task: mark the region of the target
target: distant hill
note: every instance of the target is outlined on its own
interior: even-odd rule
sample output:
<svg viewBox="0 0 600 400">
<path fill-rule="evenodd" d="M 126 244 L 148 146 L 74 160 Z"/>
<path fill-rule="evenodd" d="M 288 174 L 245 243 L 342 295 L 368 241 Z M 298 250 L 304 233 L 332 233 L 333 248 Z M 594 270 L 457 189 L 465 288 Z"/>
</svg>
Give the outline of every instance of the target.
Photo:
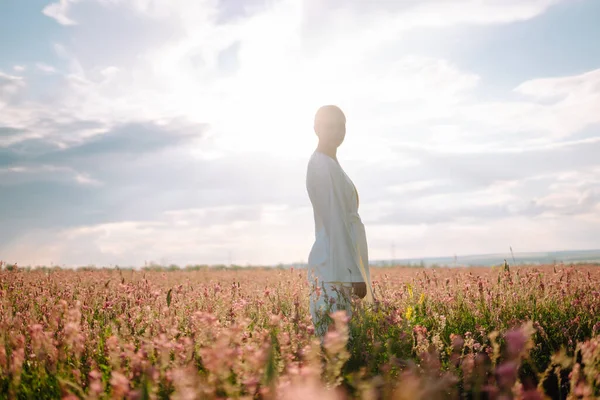
<svg viewBox="0 0 600 400">
<path fill-rule="evenodd" d="M 456 257 L 432 257 L 405 259 L 387 260 L 374 260 L 370 263 L 375 266 L 384 266 L 392 264 L 397 265 L 421 265 L 430 266 L 434 265 L 445 266 L 490 266 L 503 264 L 505 259 L 511 264 L 548 264 L 557 263 L 600 262 L 600 250 L 577 250 L 574 251 L 538 252 L 518 253 L 514 253 L 514 262 L 513 256 L 510 252 L 494 254 L 474 255 L 458 255 Z"/>
<path fill-rule="evenodd" d="M 505 253 L 473 255 L 461 255 L 446 257 L 434 257 L 412 258 L 388 260 L 371 260 L 370 265 L 375 266 L 406 265 L 421 266 L 487 266 L 502 265 L 505 259 L 512 266 L 516 261 L 516 265 L 529 264 L 533 265 L 540 264 L 567 263 L 580 263 L 585 262 L 596 263 L 600 263 L 600 250 L 576 250 L 572 251 L 538 252 L 532 252 L 514 253 L 514 262 L 513 256 L 509 251 Z M 278 265 L 281 267 L 292 267 L 301 268 L 306 267 L 306 264 L 293 263 L 295 264 L 286 264 Z"/>
</svg>

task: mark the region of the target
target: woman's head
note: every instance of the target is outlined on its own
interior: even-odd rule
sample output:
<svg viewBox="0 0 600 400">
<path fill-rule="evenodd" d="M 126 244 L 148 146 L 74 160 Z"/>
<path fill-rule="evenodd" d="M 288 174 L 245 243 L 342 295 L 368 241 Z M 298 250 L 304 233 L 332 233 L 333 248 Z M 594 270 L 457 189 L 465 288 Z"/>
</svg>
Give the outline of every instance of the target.
<svg viewBox="0 0 600 400">
<path fill-rule="evenodd" d="M 319 138 L 320 143 L 329 147 L 337 148 L 344 140 L 346 132 L 346 117 L 340 108 L 334 105 L 327 105 L 320 107 L 315 116 L 314 127 L 315 132 Z"/>
</svg>

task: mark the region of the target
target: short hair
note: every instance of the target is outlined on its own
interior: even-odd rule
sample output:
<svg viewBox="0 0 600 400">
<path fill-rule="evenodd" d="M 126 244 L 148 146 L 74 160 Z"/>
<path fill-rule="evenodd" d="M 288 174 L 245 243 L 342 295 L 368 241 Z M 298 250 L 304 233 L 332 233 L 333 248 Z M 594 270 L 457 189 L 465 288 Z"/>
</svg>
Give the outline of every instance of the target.
<svg viewBox="0 0 600 400">
<path fill-rule="evenodd" d="M 315 130 L 326 129 L 326 130 L 346 123 L 346 118 L 344 114 L 340 108 L 334 105 L 326 105 L 319 108 L 315 115 L 314 124 Z"/>
</svg>

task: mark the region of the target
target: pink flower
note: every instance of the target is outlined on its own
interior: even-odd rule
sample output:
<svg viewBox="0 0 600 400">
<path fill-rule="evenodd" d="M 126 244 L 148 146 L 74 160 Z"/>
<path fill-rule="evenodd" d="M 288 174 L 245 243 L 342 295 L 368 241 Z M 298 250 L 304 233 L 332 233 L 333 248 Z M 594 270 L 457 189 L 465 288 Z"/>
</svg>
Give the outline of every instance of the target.
<svg viewBox="0 0 600 400">
<path fill-rule="evenodd" d="M 290 386 L 286 385 L 280 388 L 281 393 L 276 397 L 285 400 L 303 400 L 308 399 L 331 400 L 337 400 L 341 398 L 339 394 L 334 391 L 326 389 L 320 382 L 312 381 L 309 382 L 296 384 Z"/>
<path fill-rule="evenodd" d="M 345 326 L 349 322 L 349 318 L 346 312 L 342 310 L 334 312 L 331 315 L 331 317 L 334 321 L 336 325 L 336 329 L 338 327 Z"/>
<path fill-rule="evenodd" d="M 110 383 L 112 387 L 113 393 L 113 398 L 120 398 L 124 396 L 128 393 L 130 388 L 129 385 L 129 380 L 121 373 L 114 370 L 111 374 L 111 378 Z"/>
<path fill-rule="evenodd" d="M 575 388 L 574 393 L 577 396 L 582 397 L 585 399 L 590 398 L 593 393 L 593 391 L 583 380 L 579 382 Z"/>
<path fill-rule="evenodd" d="M 0 368 L 5 369 L 7 368 L 7 356 L 5 346 L 1 345 L 0 348 Z"/>
<path fill-rule="evenodd" d="M 102 375 L 100 371 L 93 369 L 95 370 L 90 371 L 88 375 L 91 380 L 100 380 L 102 377 Z"/>
<path fill-rule="evenodd" d="M 509 357 L 515 357 L 521 354 L 524 350 L 528 339 L 525 335 L 522 329 L 514 329 L 507 332 L 505 336 L 507 347 L 506 347 Z"/>
<path fill-rule="evenodd" d="M 23 363 L 25 358 L 24 350 L 23 348 L 20 348 L 13 350 L 12 355 L 11 368 L 11 372 L 14 379 L 15 377 L 18 381 L 18 377 L 20 377 L 21 372 Z"/>
<path fill-rule="evenodd" d="M 517 379 L 518 364 L 513 361 L 509 361 L 504 363 L 497 367 L 496 372 L 498 386 L 502 388 L 507 389 L 511 387 Z"/>
<path fill-rule="evenodd" d="M 461 352 L 464 346 L 465 341 L 464 340 L 461 335 L 452 334 L 451 333 L 450 338 L 452 345 L 452 347 L 455 352 Z"/>
</svg>

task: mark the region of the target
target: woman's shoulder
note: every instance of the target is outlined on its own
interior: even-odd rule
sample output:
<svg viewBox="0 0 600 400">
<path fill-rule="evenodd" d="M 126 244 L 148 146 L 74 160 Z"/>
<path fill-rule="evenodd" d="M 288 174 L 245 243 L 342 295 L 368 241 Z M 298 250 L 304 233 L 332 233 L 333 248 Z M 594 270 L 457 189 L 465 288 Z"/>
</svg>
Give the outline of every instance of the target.
<svg viewBox="0 0 600 400">
<path fill-rule="evenodd" d="M 317 150 L 315 150 L 312 154 L 309 160 L 309 165 L 317 165 L 330 167 L 334 165 L 336 163 L 334 159 L 327 155 Z"/>
<path fill-rule="evenodd" d="M 307 180 L 315 184 L 321 183 L 330 180 L 331 175 L 333 172 L 333 168 L 329 160 L 330 157 L 319 152 L 315 151 L 311 156 L 307 168 Z"/>
<path fill-rule="evenodd" d="M 326 174 L 330 174 L 334 167 L 332 164 L 334 161 L 328 156 L 315 150 L 311 156 L 308 163 L 307 167 L 308 173 L 321 175 Z"/>
</svg>

